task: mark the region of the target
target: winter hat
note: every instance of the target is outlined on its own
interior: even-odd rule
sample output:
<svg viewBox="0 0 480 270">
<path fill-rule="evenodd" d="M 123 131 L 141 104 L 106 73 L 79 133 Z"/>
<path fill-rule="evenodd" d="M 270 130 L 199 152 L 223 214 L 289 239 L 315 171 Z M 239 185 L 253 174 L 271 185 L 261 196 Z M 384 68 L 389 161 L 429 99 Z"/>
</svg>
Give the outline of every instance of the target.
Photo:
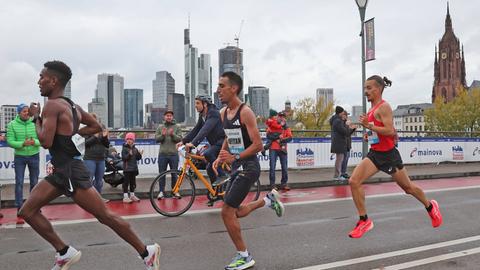
<svg viewBox="0 0 480 270">
<path fill-rule="evenodd" d="M 18 113 L 19 113 L 26 107 L 27 107 L 29 106 L 24 103 L 20 103 L 19 106 L 18 104 L 16 108 L 17 112 Z"/>
<path fill-rule="evenodd" d="M 278 113 L 276 113 L 278 112 L 272 109 L 270 109 L 269 113 L 269 117 L 277 116 Z"/>
<path fill-rule="evenodd" d="M 135 140 L 135 133 L 131 132 L 130 132 L 126 134 L 125 139 L 126 140 L 130 139 Z"/>
<path fill-rule="evenodd" d="M 336 106 L 335 109 L 335 113 L 338 114 L 342 113 L 344 110 L 344 108 L 340 106 Z"/>
</svg>

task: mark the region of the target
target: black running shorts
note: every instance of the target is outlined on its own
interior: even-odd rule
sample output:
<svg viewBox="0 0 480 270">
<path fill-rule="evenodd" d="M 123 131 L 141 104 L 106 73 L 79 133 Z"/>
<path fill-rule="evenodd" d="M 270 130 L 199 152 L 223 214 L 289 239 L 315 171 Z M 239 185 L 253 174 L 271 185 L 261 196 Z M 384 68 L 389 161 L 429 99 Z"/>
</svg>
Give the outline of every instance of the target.
<svg viewBox="0 0 480 270">
<path fill-rule="evenodd" d="M 384 152 L 377 151 L 370 149 L 370 150 L 367 156 L 374 164 L 379 170 L 391 175 L 395 173 L 397 169 L 399 170 L 403 169 L 404 165 L 399 152 L 396 148 L 392 148 L 394 149 Z"/>
<path fill-rule="evenodd" d="M 234 172 L 236 167 L 238 170 L 241 164 L 243 170 L 239 171 L 238 174 L 228 185 L 226 193 L 224 197 L 224 202 L 229 206 L 234 208 L 238 208 L 241 204 L 248 194 L 250 190 L 252 185 L 259 179 L 260 175 L 260 165 L 258 160 L 255 156 L 254 158 L 247 160 L 243 160 L 239 162 L 234 163 L 233 166 Z"/>
<path fill-rule="evenodd" d="M 54 186 L 62 191 L 66 196 L 70 196 L 74 193 L 77 188 L 87 189 L 93 186 L 90 179 L 90 174 L 87 168 L 84 164 L 82 160 L 74 159 L 65 162 L 63 166 L 59 167 L 54 167 L 53 173 L 45 177 L 45 180 Z"/>
</svg>

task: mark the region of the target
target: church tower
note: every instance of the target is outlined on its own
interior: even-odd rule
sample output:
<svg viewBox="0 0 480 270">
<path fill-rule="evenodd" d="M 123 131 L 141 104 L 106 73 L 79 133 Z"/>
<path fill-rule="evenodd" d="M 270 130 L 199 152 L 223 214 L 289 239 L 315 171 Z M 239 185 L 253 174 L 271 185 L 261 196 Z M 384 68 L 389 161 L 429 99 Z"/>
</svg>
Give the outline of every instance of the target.
<svg viewBox="0 0 480 270">
<path fill-rule="evenodd" d="M 445 102 L 451 102 L 458 94 L 460 87 L 466 87 L 466 78 L 465 63 L 463 45 L 461 47 L 459 40 L 455 35 L 453 31 L 452 23 L 449 11 L 449 6 L 447 2 L 447 13 L 445 21 L 445 32 L 438 45 L 438 52 L 437 50 L 437 45 L 435 49 L 434 76 L 434 81 L 432 93 L 432 103 L 435 101 L 436 97 L 443 97 Z"/>
</svg>

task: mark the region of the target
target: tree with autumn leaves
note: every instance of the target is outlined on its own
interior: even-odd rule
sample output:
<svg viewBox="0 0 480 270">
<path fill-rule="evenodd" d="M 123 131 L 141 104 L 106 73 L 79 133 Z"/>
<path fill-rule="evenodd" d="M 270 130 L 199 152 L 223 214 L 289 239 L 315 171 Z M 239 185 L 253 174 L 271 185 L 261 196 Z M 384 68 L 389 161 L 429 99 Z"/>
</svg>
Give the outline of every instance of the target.
<svg viewBox="0 0 480 270">
<path fill-rule="evenodd" d="M 480 136 L 480 88 L 467 90 L 465 88 L 461 88 L 457 97 L 452 101 L 446 104 L 441 96 L 436 98 L 433 108 L 425 110 L 426 131 L 430 131 L 439 132 L 431 135 L 433 136 L 444 136 L 451 137 L 460 136 L 476 137 Z M 447 131 L 455 131 L 466 132 L 462 134 L 449 132 Z"/>
<path fill-rule="evenodd" d="M 312 98 L 305 98 L 298 101 L 294 109 L 293 119 L 299 123 L 299 124 L 291 128 L 294 130 L 330 130 L 330 126 L 328 122 L 329 117 L 333 114 L 333 102 L 328 102 L 326 105 L 323 98 L 316 100 Z M 313 137 L 326 136 L 325 132 L 321 133 L 322 132 L 303 132 L 301 133 L 297 133 L 297 136 L 304 137 Z"/>
</svg>

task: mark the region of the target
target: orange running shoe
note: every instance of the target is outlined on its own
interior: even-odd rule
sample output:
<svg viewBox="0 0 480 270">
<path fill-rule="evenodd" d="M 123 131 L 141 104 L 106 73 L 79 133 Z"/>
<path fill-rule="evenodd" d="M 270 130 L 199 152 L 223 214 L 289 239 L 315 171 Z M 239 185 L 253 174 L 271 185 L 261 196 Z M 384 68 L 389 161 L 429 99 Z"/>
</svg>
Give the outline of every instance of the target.
<svg viewBox="0 0 480 270">
<path fill-rule="evenodd" d="M 430 201 L 430 202 L 432 206 L 432 210 L 429 212 L 428 213 L 431 219 L 432 225 L 434 228 L 439 227 L 442 223 L 443 219 L 441 213 L 440 214 L 440 209 L 438 204 L 437 201 L 433 200 Z"/>
<path fill-rule="evenodd" d="M 354 238 L 360 238 L 367 232 L 372 229 L 373 229 L 374 225 L 371 219 L 369 217 L 366 221 L 360 220 L 358 222 L 355 228 L 349 233 L 349 237 Z"/>
</svg>

